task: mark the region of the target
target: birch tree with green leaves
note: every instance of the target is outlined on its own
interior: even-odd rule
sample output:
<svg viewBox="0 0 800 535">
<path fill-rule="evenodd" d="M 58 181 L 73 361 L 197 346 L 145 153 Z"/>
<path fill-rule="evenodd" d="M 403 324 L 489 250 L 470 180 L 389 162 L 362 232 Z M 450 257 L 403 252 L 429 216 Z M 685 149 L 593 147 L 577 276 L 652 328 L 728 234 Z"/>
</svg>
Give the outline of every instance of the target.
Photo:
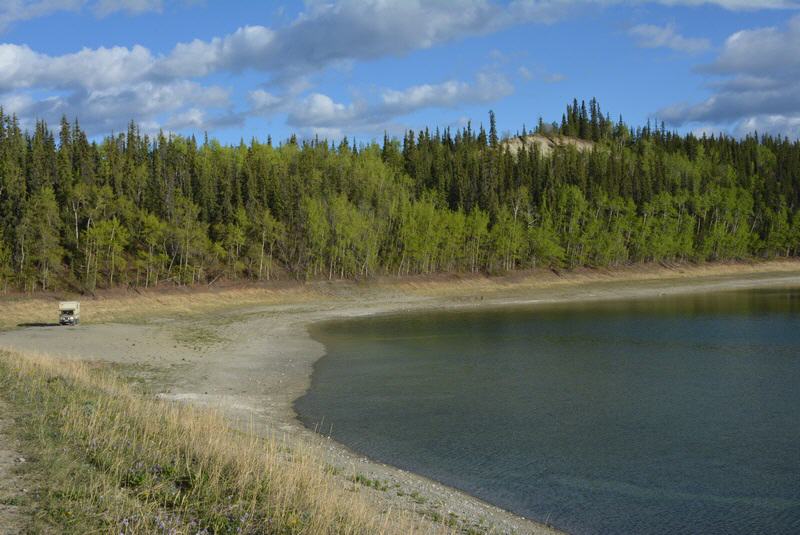
<svg viewBox="0 0 800 535">
<path fill-rule="evenodd" d="M 573 99 L 559 122 L 535 121 L 535 135 L 550 140 L 546 153 L 527 131 L 501 136 L 494 116 L 484 128 L 478 121 L 459 128 L 432 126 L 370 143 L 292 136 L 285 140 L 263 139 L 227 146 L 216 140 L 159 133 L 148 137 L 132 122 L 123 135 L 91 136 L 75 121 L 61 120 L 55 133 L 41 120 L 27 133 L 16 117 L 0 110 L 0 287 L 8 291 L 75 289 L 90 291 L 124 284 L 144 287 L 255 280 L 354 279 L 375 276 L 409 276 L 439 273 L 498 273 L 539 268 L 614 267 L 634 263 L 723 261 L 797 256 L 800 252 L 800 141 L 778 136 L 699 136 L 668 131 L 663 125 L 634 126 L 610 120 L 593 98 L 588 103 Z"/>
</svg>

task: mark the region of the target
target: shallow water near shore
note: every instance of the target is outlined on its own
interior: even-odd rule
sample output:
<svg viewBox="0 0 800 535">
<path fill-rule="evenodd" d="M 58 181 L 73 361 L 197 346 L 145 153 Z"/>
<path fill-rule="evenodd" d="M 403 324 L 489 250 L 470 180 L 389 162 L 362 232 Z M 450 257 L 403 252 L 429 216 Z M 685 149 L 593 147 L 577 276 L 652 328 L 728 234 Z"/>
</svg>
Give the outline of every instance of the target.
<svg viewBox="0 0 800 535">
<path fill-rule="evenodd" d="M 312 334 L 327 347 L 327 355 L 316 364 L 310 391 L 294 404 L 302 421 L 357 451 L 384 462 L 428 476 L 518 513 L 575 533 L 795 533 L 800 531 L 800 306 L 799 289 L 765 289 L 649 299 L 463 311 L 419 312 L 322 323 L 312 327 Z"/>
</svg>

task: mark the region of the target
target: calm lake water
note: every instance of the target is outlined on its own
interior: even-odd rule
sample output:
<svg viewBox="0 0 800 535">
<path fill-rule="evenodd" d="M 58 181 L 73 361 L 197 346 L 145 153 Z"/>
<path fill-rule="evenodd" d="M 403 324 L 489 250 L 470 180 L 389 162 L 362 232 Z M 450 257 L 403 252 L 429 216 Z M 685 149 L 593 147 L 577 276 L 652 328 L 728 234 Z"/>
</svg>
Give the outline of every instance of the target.
<svg viewBox="0 0 800 535">
<path fill-rule="evenodd" d="M 577 534 L 800 533 L 800 289 L 783 289 L 721 293 L 631 301 L 455 312 L 428 312 L 325 323 L 315 327 L 312 334 L 326 345 L 329 354 L 317 363 L 309 393 L 295 403 L 302 421 L 369 457 L 431 477 L 517 513 Z"/>
</svg>

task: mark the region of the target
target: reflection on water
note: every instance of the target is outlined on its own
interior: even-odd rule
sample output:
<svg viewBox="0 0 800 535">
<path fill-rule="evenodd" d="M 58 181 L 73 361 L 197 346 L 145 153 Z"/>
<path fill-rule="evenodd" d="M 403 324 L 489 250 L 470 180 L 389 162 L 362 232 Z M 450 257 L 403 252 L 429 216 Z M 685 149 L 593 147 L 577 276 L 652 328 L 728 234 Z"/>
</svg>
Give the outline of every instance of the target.
<svg viewBox="0 0 800 535">
<path fill-rule="evenodd" d="M 329 354 L 317 363 L 310 392 L 295 404 L 303 422 L 312 427 L 322 422 L 337 440 L 376 459 L 432 477 L 528 517 L 544 520 L 573 533 L 800 533 L 800 290 L 781 289 L 734 292 L 642 300 L 459 312 L 420 313 L 335 322 L 316 326 L 314 335 L 326 345 Z"/>
</svg>

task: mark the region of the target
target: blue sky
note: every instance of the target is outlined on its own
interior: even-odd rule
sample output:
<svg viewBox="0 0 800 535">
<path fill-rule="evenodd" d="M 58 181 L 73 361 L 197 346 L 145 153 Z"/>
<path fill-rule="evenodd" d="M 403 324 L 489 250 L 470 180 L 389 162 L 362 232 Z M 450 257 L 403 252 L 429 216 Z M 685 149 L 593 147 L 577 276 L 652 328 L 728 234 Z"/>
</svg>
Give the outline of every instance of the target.
<svg viewBox="0 0 800 535">
<path fill-rule="evenodd" d="M 40 117 L 55 125 L 61 116 L 77 117 L 93 137 L 121 130 L 133 119 L 147 132 L 208 133 L 229 144 L 253 137 L 283 139 L 291 133 L 337 138 L 344 135 L 363 141 L 426 126 L 443 127 L 485 122 L 489 108 L 496 112 L 499 130 L 512 132 L 535 124 L 540 115 L 547 121 L 559 119 L 567 101 L 597 97 L 605 111 L 637 125 L 654 118 L 682 131 L 723 131 L 738 136 L 753 130 L 800 137 L 800 0 L 363 0 L 287 2 L 174 0 L 5 0 L 0 8 L 0 105 L 19 116 L 27 127 Z"/>
</svg>

